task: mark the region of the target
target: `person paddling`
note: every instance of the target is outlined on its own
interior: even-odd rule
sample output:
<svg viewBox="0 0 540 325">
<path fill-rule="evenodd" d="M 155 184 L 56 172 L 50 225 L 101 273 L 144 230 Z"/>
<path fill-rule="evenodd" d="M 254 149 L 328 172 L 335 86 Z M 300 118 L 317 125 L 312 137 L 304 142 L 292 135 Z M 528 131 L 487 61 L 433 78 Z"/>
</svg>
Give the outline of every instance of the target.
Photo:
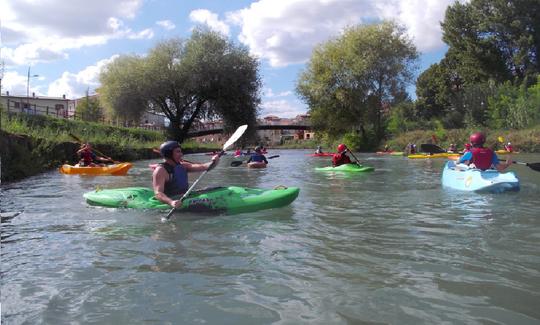
<svg viewBox="0 0 540 325">
<path fill-rule="evenodd" d="M 315 153 L 316 154 L 323 154 L 323 151 L 321 146 L 319 145 L 318 145 L 316 150 Z"/>
<path fill-rule="evenodd" d="M 475 132 L 470 137 L 470 142 L 472 145 L 471 151 L 467 152 L 459 159 L 458 163 L 464 163 L 468 165 L 482 170 L 486 170 L 492 168 L 502 171 L 509 167 L 513 163 L 510 156 L 505 163 L 501 163 L 493 150 L 489 148 L 483 146 L 486 140 L 485 135 L 480 132 Z"/>
<path fill-rule="evenodd" d="M 504 147 L 507 152 L 511 153 L 513 152 L 513 148 L 511 142 L 508 142 Z"/>
<path fill-rule="evenodd" d="M 259 146 L 258 145 L 255 149 L 255 153 L 252 153 L 250 157 L 247 161 L 247 163 L 254 162 L 263 162 L 268 165 L 268 161 L 262 152 L 262 148 Z"/>
<path fill-rule="evenodd" d="M 84 143 L 81 147 L 77 152 L 80 158 L 79 165 L 81 167 L 90 167 L 105 166 L 104 162 L 114 162 L 109 158 L 102 157 L 96 155 L 92 149 L 91 143 Z"/>
<path fill-rule="evenodd" d="M 471 149 L 471 145 L 470 143 L 466 143 L 464 146 L 464 150 L 463 148 L 462 153 L 464 154 L 470 151 Z"/>
<path fill-rule="evenodd" d="M 164 160 L 163 162 L 158 164 L 153 173 L 152 178 L 153 188 L 155 197 L 160 201 L 174 208 L 179 208 L 183 202 L 179 199 L 174 199 L 171 197 L 180 196 L 186 192 L 189 188 L 188 179 L 188 172 L 201 172 L 209 169 L 216 165 L 219 160 L 219 153 L 212 157 L 212 161 L 207 163 L 191 163 L 182 159 L 183 155 L 180 144 L 175 141 L 167 141 L 160 145 L 160 152 Z"/>
<path fill-rule="evenodd" d="M 339 144 L 337 148 L 337 153 L 333 155 L 332 162 L 333 166 L 336 167 L 345 164 L 351 164 L 352 162 L 348 155 L 345 153 L 349 150 L 345 144 Z"/>
</svg>

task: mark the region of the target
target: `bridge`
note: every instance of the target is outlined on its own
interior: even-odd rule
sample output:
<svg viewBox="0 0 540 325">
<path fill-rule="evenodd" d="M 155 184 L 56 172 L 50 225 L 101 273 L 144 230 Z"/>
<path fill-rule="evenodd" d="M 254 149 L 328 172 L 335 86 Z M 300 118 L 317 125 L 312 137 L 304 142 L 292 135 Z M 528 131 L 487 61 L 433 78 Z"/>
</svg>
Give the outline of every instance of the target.
<svg viewBox="0 0 540 325">
<path fill-rule="evenodd" d="M 256 130 L 311 130 L 311 126 L 307 125 L 258 125 Z M 195 137 L 203 136 L 212 134 L 216 134 L 223 133 L 223 128 L 216 128 L 214 129 L 202 130 L 191 132 L 189 132 L 187 136 L 188 138 Z"/>
</svg>

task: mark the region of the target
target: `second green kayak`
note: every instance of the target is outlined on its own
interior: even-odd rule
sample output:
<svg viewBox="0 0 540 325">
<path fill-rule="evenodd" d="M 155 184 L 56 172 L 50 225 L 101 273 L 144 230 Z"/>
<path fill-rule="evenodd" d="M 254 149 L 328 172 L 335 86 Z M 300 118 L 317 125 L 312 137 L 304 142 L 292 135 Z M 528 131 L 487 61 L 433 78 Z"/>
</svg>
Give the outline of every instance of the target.
<svg viewBox="0 0 540 325">
<path fill-rule="evenodd" d="M 319 171 L 332 172 L 366 172 L 373 171 L 374 167 L 369 166 L 365 166 L 357 164 L 345 164 L 335 167 L 332 166 L 315 168 L 315 170 Z"/>
<path fill-rule="evenodd" d="M 256 189 L 230 186 L 228 187 L 219 187 L 193 192 L 183 202 L 182 207 L 177 211 L 201 212 L 205 213 L 212 212 L 216 213 L 235 214 L 281 207 L 289 204 L 295 200 L 299 193 L 299 188 L 279 186 L 274 189 Z M 166 210 L 172 207 L 163 203 L 155 198 L 153 190 L 149 188 L 139 187 L 128 187 L 130 188 L 107 189 L 88 192 L 83 195 L 88 204 L 97 206 L 112 207 L 118 208 L 120 207 L 142 209 L 161 209 Z"/>
</svg>

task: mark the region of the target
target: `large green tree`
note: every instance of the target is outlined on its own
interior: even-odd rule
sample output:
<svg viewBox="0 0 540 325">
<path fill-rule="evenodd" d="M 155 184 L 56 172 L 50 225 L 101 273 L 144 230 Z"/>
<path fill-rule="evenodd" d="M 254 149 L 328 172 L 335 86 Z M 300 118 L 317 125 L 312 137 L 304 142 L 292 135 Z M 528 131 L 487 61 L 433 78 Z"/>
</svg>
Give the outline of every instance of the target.
<svg viewBox="0 0 540 325">
<path fill-rule="evenodd" d="M 309 107 L 314 128 L 333 134 L 343 134 L 353 129 L 360 131 L 362 136 L 366 137 L 367 130 L 372 130 L 377 139 L 383 138 L 384 132 L 383 113 L 392 105 L 404 99 L 406 87 L 412 80 L 418 54 L 410 39 L 406 37 L 404 29 L 392 22 L 385 22 L 377 24 L 350 27 L 339 37 L 318 46 L 314 51 L 306 68 L 300 75 L 296 88 L 297 92 Z"/>
<path fill-rule="evenodd" d="M 475 83 L 492 79 L 498 82 L 509 80 L 518 83 L 524 81 L 528 84 L 536 83 L 536 76 L 540 71 L 540 60 L 538 56 L 540 52 L 540 2 L 536 0 L 472 0 L 467 3 L 456 2 L 447 9 L 442 27 L 443 31 L 443 39 L 449 46 L 451 54 L 455 56 L 458 63 L 456 67 L 466 83 Z"/>
<path fill-rule="evenodd" d="M 161 42 L 150 51 L 147 56 L 127 55 L 119 57 L 106 67 L 99 77 L 102 84 L 100 92 L 108 107 L 121 116 L 139 116 L 146 110 L 163 113 L 170 121 L 170 137 L 181 142 L 195 122 L 202 120 L 223 119 L 227 132 L 242 124 L 255 125 L 260 96 L 261 81 L 259 75 L 259 61 L 251 56 L 246 48 L 233 44 L 218 33 L 205 29 L 195 29 L 190 38 L 185 40 L 173 39 Z"/>
</svg>

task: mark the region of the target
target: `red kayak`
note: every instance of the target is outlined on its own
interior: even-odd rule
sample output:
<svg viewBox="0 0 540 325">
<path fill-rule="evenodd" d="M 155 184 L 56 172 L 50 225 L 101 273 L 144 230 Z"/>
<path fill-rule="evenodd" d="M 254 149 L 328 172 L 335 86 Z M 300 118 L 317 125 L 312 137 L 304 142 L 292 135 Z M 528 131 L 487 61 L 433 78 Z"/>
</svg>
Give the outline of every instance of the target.
<svg viewBox="0 0 540 325">
<path fill-rule="evenodd" d="M 308 154 L 309 156 L 316 157 L 331 157 L 335 154 L 333 153 L 319 153 L 317 154 Z"/>
</svg>

